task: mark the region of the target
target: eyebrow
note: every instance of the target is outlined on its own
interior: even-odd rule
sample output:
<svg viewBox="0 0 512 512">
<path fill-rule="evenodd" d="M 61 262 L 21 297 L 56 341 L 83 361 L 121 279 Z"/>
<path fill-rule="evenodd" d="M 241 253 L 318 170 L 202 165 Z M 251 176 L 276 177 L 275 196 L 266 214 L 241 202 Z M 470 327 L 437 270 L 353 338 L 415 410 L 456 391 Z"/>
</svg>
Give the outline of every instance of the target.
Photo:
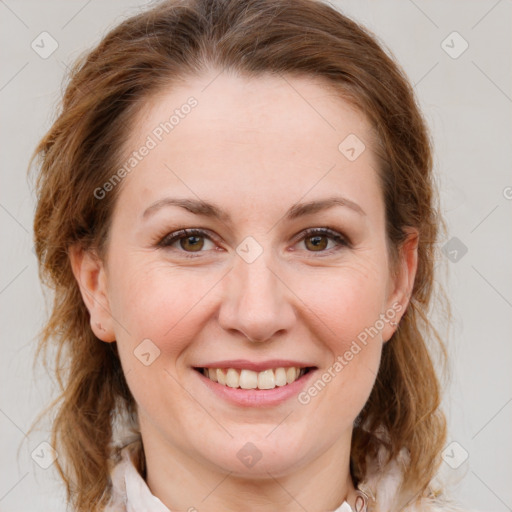
<svg viewBox="0 0 512 512">
<path fill-rule="evenodd" d="M 230 215 L 219 207 L 211 203 L 201 200 L 182 198 L 175 198 L 167 197 L 157 201 L 149 206 L 143 213 L 141 217 L 146 218 L 162 208 L 170 206 L 175 206 L 180 207 L 194 214 L 217 219 L 229 223 L 231 219 Z M 356 203 L 346 198 L 340 196 L 337 196 L 293 205 L 285 214 L 286 220 L 290 221 L 302 216 L 313 214 L 337 206 L 349 208 L 360 215 L 365 216 L 366 214 L 362 208 Z"/>
</svg>

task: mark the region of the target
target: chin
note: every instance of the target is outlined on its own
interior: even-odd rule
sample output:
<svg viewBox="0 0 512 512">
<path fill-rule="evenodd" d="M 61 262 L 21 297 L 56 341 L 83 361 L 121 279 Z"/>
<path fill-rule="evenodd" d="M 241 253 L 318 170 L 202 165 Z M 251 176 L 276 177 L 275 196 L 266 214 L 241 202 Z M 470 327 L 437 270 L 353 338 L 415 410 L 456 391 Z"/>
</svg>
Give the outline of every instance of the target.
<svg viewBox="0 0 512 512">
<path fill-rule="evenodd" d="M 252 435 L 247 433 L 239 433 L 232 438 L 227 435 L 222 441 L 216 442 L 213 438 L 208 446 L 198 450 L 218 468 L 240 478 L 269 478 L 269 472 L 273 477 L 284 476 L 292 470 L 296 471 L 305 461 L 308 448 L 304 443 L 292 438 L 285 429 L 279 436 L 275 432 L 268 434 L 272 430 L 265 424 L 259 430 L 251 429 Z M 301 448 L 297 449 L 298 444 Z"/>
</svg>

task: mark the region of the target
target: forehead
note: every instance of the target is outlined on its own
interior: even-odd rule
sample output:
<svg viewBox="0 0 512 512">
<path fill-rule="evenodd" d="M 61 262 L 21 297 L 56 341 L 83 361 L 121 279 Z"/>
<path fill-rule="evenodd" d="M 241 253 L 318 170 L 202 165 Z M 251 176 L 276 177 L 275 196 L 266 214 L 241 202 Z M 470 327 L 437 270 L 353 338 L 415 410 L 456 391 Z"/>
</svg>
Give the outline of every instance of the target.
<svg viewBox="0 0 512 512">
<path fill-rule="evenodd" d="M 123 181 L 123 196 L 129 196 L 132 207 L 140 208 L 168 193 L 177 191 L 203 198 L 215 196 L 219 201 L 266 202 L 289 198 L 286 202 L 294 203 L 307 193 L 310 200 L 317 195 L 335 188 L 345 189 L 355 196 L 378 194 L 376 161 L 370 146 L 373 142 L 373 133 L 365 116 L 343 99 L 339 93 L 321 81 L 308 77 L 265 75 L 250 78 L 218 71 L 199 76 L 160 92 L 145 103 L 138 115 L 125 148 L 128 155 L 146 145 L 151 148 Z"/>
</svg>

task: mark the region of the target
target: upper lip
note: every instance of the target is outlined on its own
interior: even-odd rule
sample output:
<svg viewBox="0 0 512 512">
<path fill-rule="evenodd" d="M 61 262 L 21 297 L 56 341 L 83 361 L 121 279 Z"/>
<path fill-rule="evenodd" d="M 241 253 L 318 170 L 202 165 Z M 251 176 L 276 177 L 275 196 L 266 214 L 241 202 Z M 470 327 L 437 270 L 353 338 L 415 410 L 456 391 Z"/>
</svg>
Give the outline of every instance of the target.
<svg viewBox="0 0 512 512">
<path fill-rule="evenodd" d="M 196 368 L 223 368 L 246 369 L 259 372 L 269 369 L 273 369 L 281 367 L 287 368 L 288 367 L 311 368 L 315 367 L 313 364 L 307 363 L 292 360 L 276 359 L 257 362 L 241 359 L 237 359 L 235 360 L 227 360 L 212 362 L 193 366 Z"/>
</svg>

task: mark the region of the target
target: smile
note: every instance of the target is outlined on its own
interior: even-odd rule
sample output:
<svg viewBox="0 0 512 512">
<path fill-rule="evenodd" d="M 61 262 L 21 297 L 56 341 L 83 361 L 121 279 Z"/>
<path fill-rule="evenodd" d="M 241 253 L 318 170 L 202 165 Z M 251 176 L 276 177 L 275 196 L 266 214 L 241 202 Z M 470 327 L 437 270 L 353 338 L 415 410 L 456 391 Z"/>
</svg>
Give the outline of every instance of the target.
<svg viewBox="0 0 512 512">
<path fill-rule="evenodd" d="M 259 372 L 248 369 L 224 368 L 194 368 L 215 383 L 232 388 L 249 390 L 253 389 L 266 390 L 287 386 L 293 383 L 312 369 L 311 367 L 279 367 L 272 369 L 267 369 Z"/>
</svg>

